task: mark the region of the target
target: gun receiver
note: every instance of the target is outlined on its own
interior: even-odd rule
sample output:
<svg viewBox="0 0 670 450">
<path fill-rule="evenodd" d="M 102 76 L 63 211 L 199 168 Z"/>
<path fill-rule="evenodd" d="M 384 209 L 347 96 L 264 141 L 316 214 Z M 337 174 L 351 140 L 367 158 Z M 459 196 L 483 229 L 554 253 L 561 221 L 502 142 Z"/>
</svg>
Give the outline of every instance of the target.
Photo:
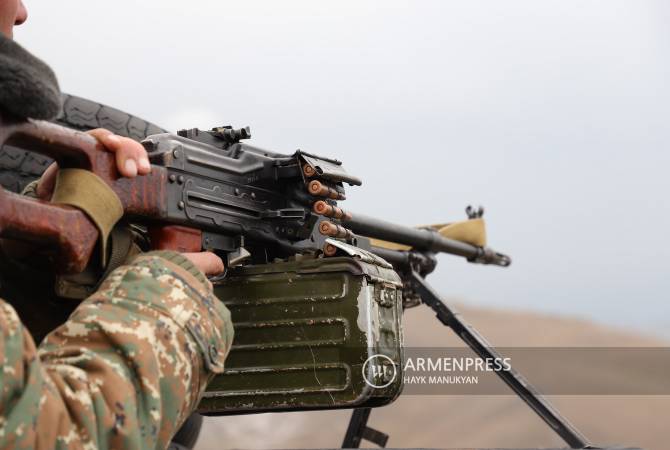
<svg viewBox="0 0 670 450">
<path fill-rule="evenodd" d="M 96 140 L 86 134 L 45 122 L 35 121 L 22 122 L 6 120 L 2 123 L 1 143 L 8 143 L 55 158 L 61 169 L 80 168 L 93 172 L 119 197 L 126 220 L 147 226 L 153 248 L 187 251 L 213 250 L 225 256 L 239 253 L 240 247 L 246 247 L 254 263 L 263 263 L 301 253 L 321 253 L 330 234 L 321 232 L 331 226 L 342 228 L 337 217 L 342 212 L 331 197 L 345 198 L 343 183 L 360 185 L 361 181 L 345 172 L 340 162 L 298 151 L 291 155 L 283 155 L 240 143 L 240 139 L 250 136 L 248 129 L 234 130 L 224 127 L 207 132 L 195 129 L 173 134 L 153 135 L 144 141 L 153 168 L 150 175 L 129 179 L 120 178 L 115 168 L 114 156 L 102 150 Z M 67 274 L 84 270 L 99 237 L 86 214 L 71 207 L 30 200 L 3 192 L 1 225 L 5 236 L 37 242 L 49 241 L 46 236 L 61 236 L 50 240 L 58 247 L 59 269 Z M 315 183 L 328 191 L 311 192 L 309 186 Z M 23 203 L 29 203 L 31 215 L 16 213 L 27 210 Z M 313 204 L 319 202 L 323 215 L 316 213 Z M 50 219 L 34 221 L 35 216 Z M 72 232 L 86 229 L 87 233 Z"/>
<path fill-rule="evenodd" d="M 82 168 L 92 171 L 108 185 L 120 199 L 126 219 L 147 226 L 154 248 L 184 251 L 213 250 L 224 256 L 240 253 L 239 249 L 244 246 L 254 263 L 266 263 L 278 258 L 286 258 L 298 253 L 334 253 L 326 238 L 339 238 L 355 244 L 358 240 L 355 233 L 408 244 L 421 251 L 444 252 L 466 257 L 468 261 L 505 266 L 510 264 L 509 258 L 490 249 L 446 238 L 430 230 L 408 228 L 344 211 L 335 202 L 346 198 L 343 184 L 360 185 L 361 181 L 347 173 L 340 162 L 299 151 L 290 156 L 276 153 L 239 142 L 251 136 L 249 129 L 216 128 L 211 131 L 183 130 L 176 135 L 167 133 L 150 136 L 143 142 L 153 167 L 150 175 L 129 179 L 120 178 L 115 169 L 113 154 L 103 151 L 91 136 L 48 123 L 36 121 L 20 122 L 4 121 L 1 140 L 54 158 L 62 168 Z M 8 206 L 3 209 L 5 235 L 17 238 L 46 241 L 49 234 L 62 237 L 51 241 L 59 245 L 60 269 L 65 272 L 82 271 L 93 251 L 98 235 L 85 214 L 67 206 L 36 202 L 30 205 L 34 214 L 22 218 Z M 5 193 L 3 201 L 17 204 L 31 201 Z M 372 251 L 392 259 L 399 257 L 373 246 Z M 50 217 L 43 226 L 32 217 Z M 79 230 L 70 239 L 66 235 L 74 230 Z M 62 223 L 62 230 L 49 229 Z"/>
</svg>

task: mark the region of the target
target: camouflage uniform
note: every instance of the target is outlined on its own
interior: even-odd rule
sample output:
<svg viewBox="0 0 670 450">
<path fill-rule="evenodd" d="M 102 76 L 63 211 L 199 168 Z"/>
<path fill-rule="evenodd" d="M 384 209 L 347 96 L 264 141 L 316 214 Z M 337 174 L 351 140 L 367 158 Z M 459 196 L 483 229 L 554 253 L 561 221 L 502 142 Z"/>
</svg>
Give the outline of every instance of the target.
<svg viewBox="0 0 670 450">
<path fill-rule="evenodd" d="M 206 385 L 214 374 L 222 372 L 224 359 L 231 345 L 233 333 L 228 310 L 213 295 L 208 281 L 186 258 L 174 252 L 153 252 L 138 256 L 132 264 L 119 267 L 104 282 L 98 291 L 79 306 L 66 323 L 51 332 L 37 348 L 12 307 L 0 300 L 0 357 L 2 361 L 0 376 L 0 448 L 19 449 L 55 449 L 66 448 L 133 449 L 166 448 L 172 436 L 197 404 Z"/>
</svg>

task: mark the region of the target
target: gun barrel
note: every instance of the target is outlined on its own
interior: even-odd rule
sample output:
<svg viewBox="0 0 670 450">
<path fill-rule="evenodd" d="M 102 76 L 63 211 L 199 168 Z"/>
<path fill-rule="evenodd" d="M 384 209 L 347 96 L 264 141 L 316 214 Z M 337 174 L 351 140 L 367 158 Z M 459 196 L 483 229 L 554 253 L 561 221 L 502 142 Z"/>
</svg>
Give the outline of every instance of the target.
<svg viewBox="0 0 670 450">
<path fill-rule="evenodd" d="M 357 234 L 369 237 L 411 246 L 415 250 L 447 253 L 465 257 L 467 261 L 504 266 L 510 266 L 511 258 L 486 247 L 481 247 L 444 237 L 434 230 L 413 228 L 396 224 L 359 214 L 352 214 L 348 220 L 343 221 L 347 228 Z"/>
</svg>

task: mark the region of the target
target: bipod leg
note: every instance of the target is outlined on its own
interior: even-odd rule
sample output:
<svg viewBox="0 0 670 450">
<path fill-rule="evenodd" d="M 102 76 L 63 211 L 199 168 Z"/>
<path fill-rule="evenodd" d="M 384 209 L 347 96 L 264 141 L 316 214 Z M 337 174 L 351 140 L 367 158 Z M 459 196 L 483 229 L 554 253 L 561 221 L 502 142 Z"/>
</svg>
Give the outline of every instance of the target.
<svg viewBox="0 0 670 450">
<path fill-rule="evenodd" d="M 513 391 L 573 449 L 591 447 L 586 438 L 544 398 L 540 394 L 521 374 L 512 368 L 508 370 L 494 371 Z M 416 271 L 412 271 L 412 280 L 416 291 L 420 294 L 422 301 L 436 312 L 438 320 L 450 328 L 480 357 L 485 360 L 489 358 L 493 359 L 502 357 L 473 327 L 462 319 L 459 314 L 450 309 L 433 289 Z"/>
<path fill-rule="evenodd" d="M 359 408 L 353 410 L 352 414 L 342 446 L 342 448 L 359 448 L 362 439 L 365 439 L 377 445 L 382 448 L 386 446 L 389 436 L 384 433 L 367 426 L 367 423 L 371 412 L 371 408 Z"/>
</svg>

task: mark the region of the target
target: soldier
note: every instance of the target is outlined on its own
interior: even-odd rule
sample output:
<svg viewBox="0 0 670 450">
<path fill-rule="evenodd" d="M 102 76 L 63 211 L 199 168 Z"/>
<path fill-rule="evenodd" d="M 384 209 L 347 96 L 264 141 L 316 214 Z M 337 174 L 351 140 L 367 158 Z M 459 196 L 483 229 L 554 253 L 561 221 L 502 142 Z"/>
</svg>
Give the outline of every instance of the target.
<svg viewBox="0 0 670 450">
<path fill-rule="evenodd" d="M 214 296 L 206 275 L 223 271 L 223 262 L 212 253 L 183 254 L 161 251 L 142 254 L 112 272 L 93 295 L 81 303 L 65 323 L 50 333 L 38 347 L 12 307 L 0 299 L 0 448 L 18 449 L 89 448 L 165 448 L 180 425 L 196 406 L 206 385 L 214 374 L 220 373 L 233 336 L 228 310 Z M 28 13 L 20 0 L 0 0 L 0 110 L 5 114 L 44 119 L 52 118 L 60 108 L 57 81 L 48 67 L 12 41 L 12 27 L 25 21 Z M 115 153 L 119 173 L 129 177 L 149 173 L 150 165 L 143 148 L 135 142 L 103 130 L 91 132 L 107 150 Z M 48 198 L 57 168 L 53 166 L 46 172 L 37 188 L 37 195 Z"/>
</svg>

